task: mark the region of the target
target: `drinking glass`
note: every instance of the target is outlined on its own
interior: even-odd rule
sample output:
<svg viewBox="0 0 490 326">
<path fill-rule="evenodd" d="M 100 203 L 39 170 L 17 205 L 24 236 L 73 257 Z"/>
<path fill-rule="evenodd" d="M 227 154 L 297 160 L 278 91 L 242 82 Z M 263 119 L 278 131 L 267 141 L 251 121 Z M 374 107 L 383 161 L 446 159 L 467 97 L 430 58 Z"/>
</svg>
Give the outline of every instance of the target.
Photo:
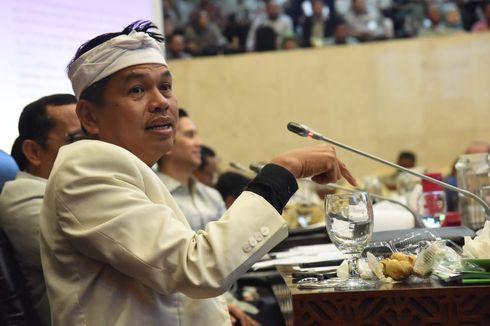
<svg viewBox="0 0 490 326">
<path fill-rule="evenodd" d="M 347 256 L 349 267 L 349 278 L 335 286 L 335 288 L 341 290 L 370 288 L 374 286 L 373 282 L 362 280 L 359 276 L 358 267 L 358 260 L 360 255 L 371 239 L 373 226 L 373 212 L 371 200 L 366 192 L 354 192 L 356 193 L 337 194 L 327 195 L 325 198 L 325 219 L 327 232 L 331 240 L 342 253 Z"/>
</svg>

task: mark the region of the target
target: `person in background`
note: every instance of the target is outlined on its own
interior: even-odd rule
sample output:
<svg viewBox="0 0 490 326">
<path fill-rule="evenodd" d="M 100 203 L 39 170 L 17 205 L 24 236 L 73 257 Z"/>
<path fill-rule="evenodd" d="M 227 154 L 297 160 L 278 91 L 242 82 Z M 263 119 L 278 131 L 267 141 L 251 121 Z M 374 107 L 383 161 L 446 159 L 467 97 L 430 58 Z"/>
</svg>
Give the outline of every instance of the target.
<svg viewBox="0 0 490 326">
<path fill-rule="evenodd" d="M 304 47 L 320 47 L 324 45 L 325 39 L 333 35 L 335 26 L 335 14 L 325 10 L 324 0 L 312 0 L 312 15 L 305 17 L 301 25 L 302 29 L 301 46 Z M 328 15 L 325 13 L 328 12 Z"/>
<path fill-rule="evenodd" d="M 299 47 L 298 40 L 295 34 L 293 33 L 287 33 L 287 34 L 283 36 L 282 41 L 280 48 L 280 49 L 285 50 L 293 50 L 298 48 Z"/>
<path fill-rule="evenodd" d="M 168 37 L 167 36 L 166 43 L 166 57 L 168 60 L 177 59 L 188 59 L 193 58 L 191 54 L 185 51 L 186 45 L 184 36 L 180 33 L 174 33 Z"/>
<path fill-rule="evenodd" d="M 401 166 L 408 169 L 414 168 L 416 165 L 416 156 L 414 152 L 408 151 L 401 151 L 398 156 L 396 163 Z M 380 181 L 390 190 L 393 191 L 397 189 L 396 182 L 397 178 L 400 173 L 398 170 L 393 173 L 389 175 L 383 176 L 380 177 Z"/>
<path fill-rule="evenodd" d="M 344 163 L 338 158 L 333 147 L 325 144 L 290 151 L 276 156 L 262 170 L 219 221 L 207 223 L 205 230 L 193 231 L 169 191 L 151 168 L 162 155 L 173 148 L 179 120 L 177 100 L 173 92 L 173 79 L 158 42 L 164 38 L 152 30 L 155 26 L 149 21 L 136 21 L 119 32 L 102 34 L 84 43 L 78 50 L 67 70 L 78 102 L 77 114 L 89 138 L 63 148 L 59 153 L 47 184 L 40 221 L 42 263 L 49 297 L 53 325 L 179 325 L 231 325 L 227 303 L 219 297 L 259 259 L 287 236 L 287 225 L 279 213 L 297 188 L 295 178 L 310 178 L 319 183 L 337 182 L 342 176 L 353 185 L 357 183 Z"/>
<path fill-rule="evenodd" d="M 419 32 L 419 36 L 422 37 L 444 35 L 460 31 L 462 31 L 462 27 L 461 16 L 457 7 L 451 3 L 442 5 L 435 2 L 428 2 L 426 5 L 426 18 L 424 21 L 422 29 Z"/>
<path fill-rule="evenodd" d="M 325 40 L 325 45 L 345 45 L 358 44 L 359 42 L 355 37 L 350 36 L 349 28 L 347 24 L 344 19 L 338 16 L 336 20 L 335 28 L 333 37 L 330 37 Z"/>
<path fill-rule="evenodd" d="M 179 119 L 175 139 L 175 143 L 170 151 L 164 154 L 158 163 L 158 170 L 157 174 L 169 190 L 175 200 L 194 231 L 204 229 L 209 222 L 218 220 L 224 214 L 225 210 L 224 202 L 217 190 L 197 181 L 193 174 L 202 162 L 201 153 L 202 140 L 198 133 L 197 127 L 184 109 L 179 108 Z"/>
<path fill-rule="evenodd" d="M 226 19 L 222 12 L 221 6 L 217 6 L 217 3 L 222 2 L 222 0 L 218 1 L 206 0 L 193 0 L 196 2 L 194 10 L 191 12 L 189 17 L 190 21 L 194 20 L 200 15 L 202 11 L 206 12 L 208 17 L 209 21 L 216 25 L 220 30 L 224 30 L 226 23 Z"/>
<path fill-rule="evenodd" d="M 19 169 L 15 161 L 11 156 L 4 152 L 5 151 L 0 150 L 0 193 L 3 188 L 5 182 L 15 179 L 17 173 L 18 173 Z"/>
<path fill-rule="evenodd" d="M 209 222 L 218 220 L 225 213 L 225 206 L 218 191 L 200 182 L 194 177 L 193 172 L 202 164 L 202 142 L 197 128 L 184 109 L 179 108 L 179 120 L 175 137 L 175 142 L 171 151 L 166 153 L 159 161 L 159 169 L 157 174 L 162 181 L 167 187 L 194 231 L 204 230 Z M 255 321 L 246 315 L 239 307 L 239 303 L 229 291 L 224 296 L 228 304 L 228 308 L 230 312 L 231 318 L 255 325 Z"/>
<path fill-rule="evenodd" d="M 249 183 L 250 183 L 251 179 L 241 174 L 234 172 L 225 172 L 219 176 L 218 180 L 216 184 L 216 188 L 222 197 L 225 203 L 227 210 L 234 202 L 244 190 Z"/>
<path fill-rule="evenodd" d="M 194 177 L 200 182 L 209 187 L 214 187 L 216 183 L 219 176 L 219 160 L 214 150 L 206 145 L 201 145 L 201 163 L 198 167 L 193 173 Z"/>
<path fill-rule="evenodd" d="M 279 48 L 279 45 L 282 44 L 282 39 L 285 34 L 293 32 L 293 24 L 291 18 L 283 13 L 278 0 L 269 0 L 266 4 L 265 12 L 257 16 L 253 21 L 249 30 L 247 38 L 246 47 L 246 51 L 260 51 L 264 49 L 270 50 Z M 270 44 L 265 45 L 259 39 L 261 36 L 261 31 L 267 31 L 267 39 Z M 270 32 L 274 32 L 274 37 L 270 37 Z"/>
<path fill-rule="evenodd" d="M 190 22 L 185 31 L 185 38 L 187 42 L 187 47 L 193 56 L 205 56 L 214 55 L 225 52 L 227 43 L 218 26 L 214 22 L 210 21 L 208 14 L 205 10 L 200 10 Z"/>
<path fill-rule="evenodd" d="M 393 23 L 387 18 L 383 17 L 378 7 L 374 6 L 367 6 L 365 0 L 353 0 L 350 9 L 344 16 L 350 31 L 350 34 L 361 41 L 368 41 L 391 38 L 393 35 Z"/>
<path fill-rule="evenodd" d="M 473 24 L 472 28 L 471 29 L 472 32 L 485 32 L 490 30 L 490 1 L 485 1 L 482 6 L 482 9 L 484 18 Z"/>
<path fill-rule="evenodd" d="M 56 94 L 41 98 L 25 107 L 20 115 L 18 127 L 19 135 L 15 141 L 12 150 L 12 155 L 21 171 L 17 175 L 15 179 L 6 183 L 0 195 L 0 223 L 2 228 L 13 246 L 16 259 L 27 282 L 27 287 L 40 318 L 45 325 L 50 325 L 50 312 L 41 263 L 39 237 L 39 218 L 47 181 L 60 147 L 83 138 L 83 133 L 78 119 L 75 112 L 76 98 L 69 94 Z"/>
</svg>

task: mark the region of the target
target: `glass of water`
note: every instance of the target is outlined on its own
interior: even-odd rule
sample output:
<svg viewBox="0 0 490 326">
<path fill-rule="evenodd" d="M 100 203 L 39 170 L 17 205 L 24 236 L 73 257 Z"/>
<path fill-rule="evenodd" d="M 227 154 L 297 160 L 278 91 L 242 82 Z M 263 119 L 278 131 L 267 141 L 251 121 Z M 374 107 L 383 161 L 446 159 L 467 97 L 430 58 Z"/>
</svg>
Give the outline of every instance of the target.
<svg viewBox="0 0 490 326">
<path fill-rule="evenodd" d="M 341 252 L 348 257 L 349 269 L 349 278 L 334 287 L 341 290 L 370 288 L 374 286 L 373 282 L 362 280 L 359 275 L 358 268 L 358 260 L 360 255 L 371 239 L 373 226 L 373 212 L 371 200 L 366 192 L 354 192 L 356 193 L 337 194 L 327 195 L 325 198 L 325 214 L 326 228 L 330 239 Z"/>
</svg>

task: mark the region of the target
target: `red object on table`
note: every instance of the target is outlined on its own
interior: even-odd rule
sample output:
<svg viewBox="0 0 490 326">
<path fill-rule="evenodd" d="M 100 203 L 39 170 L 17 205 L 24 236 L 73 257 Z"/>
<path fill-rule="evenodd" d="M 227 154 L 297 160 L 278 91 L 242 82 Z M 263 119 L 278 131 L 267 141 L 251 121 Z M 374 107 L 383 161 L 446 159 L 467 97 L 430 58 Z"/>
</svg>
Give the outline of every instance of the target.
<svg viewBox="0 0 490 326">
<path fill-rule="evenodd" d="M 459 212 L 447 212 L 444 220 L 442 224 L 441 223 L 441 227 L 452 226 L 459 226 L 461 225 L 461 221 Z"/>
</svg>

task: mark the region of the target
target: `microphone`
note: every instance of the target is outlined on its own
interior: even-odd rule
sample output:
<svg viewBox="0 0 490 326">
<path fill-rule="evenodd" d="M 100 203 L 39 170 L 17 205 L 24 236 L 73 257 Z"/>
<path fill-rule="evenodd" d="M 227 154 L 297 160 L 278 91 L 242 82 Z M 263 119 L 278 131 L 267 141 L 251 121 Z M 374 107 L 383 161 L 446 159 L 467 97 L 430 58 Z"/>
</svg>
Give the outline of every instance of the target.
<svg viewBox="0 0 490 326">
<path fill-rule="evenodd" d="M 440 185 L 442 187 L 459 193 L 467 197 L 470 197 L 477 201 L 483 208 L 485 212 L 487 220 L 490 220 L 490 208 L 486 202 L 483 199 L 471 192 L 451 185 L 441 181 L 416 172 L 368 153 L 357 149 L 326 137 L 304 125 L 293 122 L 289 122 L 287 126 L 288 130 L 300 136 L 323 141 L 332 144 L 381 163 L 418 177 L 434 184 Z"/>
<path fill-rule="evenodd" d="M 264 163 L 253 163 L 249 165 L 249 168 L 254 172 L 258 174 L 262 169 L 265 165 Z"/>
<path fill-rule="evenodd" d="M 246 173 L 249 173 L 249 170 L 242 165 L 242 164 L 235 162 L 229 162 L 229 164 L 231 167 Z"/>
</svg>

